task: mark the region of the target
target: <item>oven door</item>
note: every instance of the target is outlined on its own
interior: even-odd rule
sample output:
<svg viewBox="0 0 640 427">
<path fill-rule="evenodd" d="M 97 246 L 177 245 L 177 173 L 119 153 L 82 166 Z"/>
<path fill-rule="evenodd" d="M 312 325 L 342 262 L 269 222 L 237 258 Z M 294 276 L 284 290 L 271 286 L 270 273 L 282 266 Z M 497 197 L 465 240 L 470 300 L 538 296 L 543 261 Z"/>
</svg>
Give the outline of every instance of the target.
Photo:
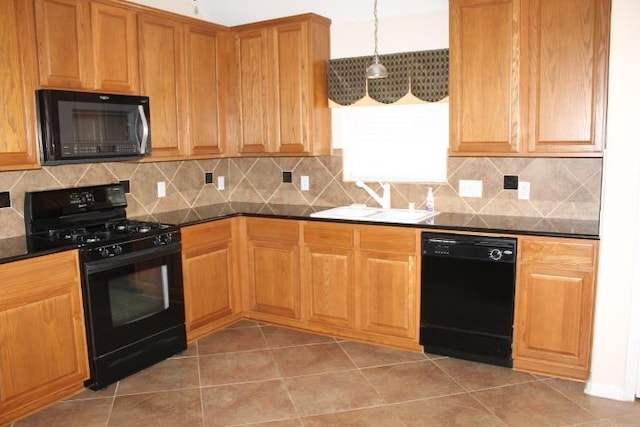
<svg viewBox="0 0 640 427">
<path fill-rule="evenodd" d="M 84 263 L 85 298 L 90 345 L 95 358 L 185 323 L 181 260 L 181 245 L 177 243 L 134 252 L 101 260 Z"/>
</svg>

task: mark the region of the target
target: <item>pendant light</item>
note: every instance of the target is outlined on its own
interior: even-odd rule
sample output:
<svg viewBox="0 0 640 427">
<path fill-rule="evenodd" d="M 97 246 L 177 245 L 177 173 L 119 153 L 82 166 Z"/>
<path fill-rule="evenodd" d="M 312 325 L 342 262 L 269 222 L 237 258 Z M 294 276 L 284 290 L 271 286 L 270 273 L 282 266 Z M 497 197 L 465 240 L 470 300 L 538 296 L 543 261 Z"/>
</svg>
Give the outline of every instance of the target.
<svg viewBox="0 0 640 427">
<path fill-rule="evenodd" d="M 374 31 L 374 54 L 373 63 L 367 68 L 366 73 L 366 79 L 375 79 L 384 78 L 388 76 L 388 72 L 386 68 L 380 61 L 378 54 L 378 30 L 379 22 L 377 12 L 377 0 L 374 0 L 374 20 L 375 24 Z"/>
</svg>

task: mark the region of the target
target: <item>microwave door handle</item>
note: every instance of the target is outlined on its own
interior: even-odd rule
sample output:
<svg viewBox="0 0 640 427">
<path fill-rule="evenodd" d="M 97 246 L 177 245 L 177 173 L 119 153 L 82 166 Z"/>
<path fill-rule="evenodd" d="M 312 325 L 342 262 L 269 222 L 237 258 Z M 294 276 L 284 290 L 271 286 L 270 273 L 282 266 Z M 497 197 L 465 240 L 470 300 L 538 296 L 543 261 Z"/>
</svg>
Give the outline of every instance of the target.
<svg viewBox="0 0 640 427">
<path fill-rule="evenodd" d="M 147 154 L 147 146 L 149 135 L 149 126 L 143 106 L 139 105 L 138 107 L 139 115 L 142 126 L 142 137 L 140 143 L 140 154 Z"/>
</svg>

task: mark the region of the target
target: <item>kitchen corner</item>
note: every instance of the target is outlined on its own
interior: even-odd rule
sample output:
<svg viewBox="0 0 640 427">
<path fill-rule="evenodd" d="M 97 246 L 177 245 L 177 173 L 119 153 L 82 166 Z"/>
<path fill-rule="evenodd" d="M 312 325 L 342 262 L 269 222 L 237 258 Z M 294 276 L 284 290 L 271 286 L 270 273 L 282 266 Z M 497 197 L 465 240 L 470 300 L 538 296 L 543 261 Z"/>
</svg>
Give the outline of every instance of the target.
<svg viewBox="0 0 640 427">
<path fill-rule="evenodd" d="M 0 261 L 0 369 L 0 425 L 90 424 L 131 425 L 132 419 L 176 425 L 245 425 L 271 421 L 289 425 L 488 423 L 539 425 L 636 422 L 640 401 L 616 402 L 594 396 L 630 401 L 640 396 L 637 325 L 640 298 L 636 298 L 638 225 L 630 111 L 634 46 L 628 17 L 640 16 L 635 0 L 436 0 L 428 2 L 299 2 L 302 12 L 287 0 L 267 7 L 205 0 L 0 0 L 0 49 L 7 61 L 0 79 Z M 45 107 L 47 96 L 62 101 Z"/>
</svg>

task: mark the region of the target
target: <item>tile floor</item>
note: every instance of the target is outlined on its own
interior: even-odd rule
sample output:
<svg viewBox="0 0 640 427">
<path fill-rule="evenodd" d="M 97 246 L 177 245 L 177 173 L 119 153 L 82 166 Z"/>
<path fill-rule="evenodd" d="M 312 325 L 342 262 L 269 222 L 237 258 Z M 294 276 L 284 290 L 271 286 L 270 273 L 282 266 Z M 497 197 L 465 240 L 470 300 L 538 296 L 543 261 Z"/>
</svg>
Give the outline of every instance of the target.
<svg viewBox="0 0 640 427">
<path fill-rule="evenodd" d="M 620 402 L 583 395 L 581 383 L 540 377 L 493 366 L 438 356 L 410 353 L 245 321 L 241 322 L 200 340 L 183 353 L 97 392 L 89 390 L 13 424 L 13 427 L 40 426 L 54 427 L 133 426 L 237 426 L 241 425 L 282 427 L 295 426 L 548 426 L 573 425 L 596 426 L 640 426 L 640 402 Z"/>
</svg>

